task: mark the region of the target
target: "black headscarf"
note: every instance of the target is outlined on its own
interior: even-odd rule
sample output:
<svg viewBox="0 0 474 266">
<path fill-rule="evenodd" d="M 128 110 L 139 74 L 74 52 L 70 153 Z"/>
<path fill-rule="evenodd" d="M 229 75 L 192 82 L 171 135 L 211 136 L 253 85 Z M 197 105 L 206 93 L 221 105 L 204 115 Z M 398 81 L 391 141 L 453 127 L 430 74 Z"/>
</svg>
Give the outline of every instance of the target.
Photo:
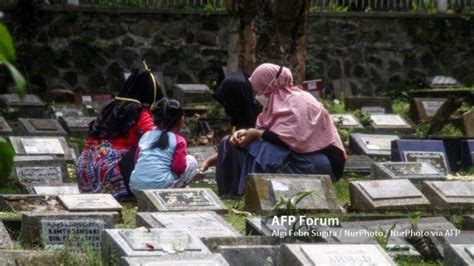
<svg viewBox="0 0 474 266">
<path fill-rule="evenodd" d="M 104 107 L 97 118 L 89 124 L 89 136 L 104 138 L 107 137 L 112 137 L 125 136 L 129 130 L 137 121 L 142 110 L 146 108 L 149 109 L 152 104 L 163 96 L 158 84 L 149 70 L 141 70 L 135 69 L 127 80 L 124 86 L 115 99 L 113 100 Z"/>
<path fill-rule="evenodd" d="M 262 108 L 260 104 L 254 98 L 252 87 L 248 79 L 248 75 L 241 70 L 232 73 L 227 76 L 216 90 L 213 96 L 218 102 L 222 104 L 227 115 L 231 118 L 231 122 L 237 129 L 255 127 L 256 119 Z"/>
</svg>

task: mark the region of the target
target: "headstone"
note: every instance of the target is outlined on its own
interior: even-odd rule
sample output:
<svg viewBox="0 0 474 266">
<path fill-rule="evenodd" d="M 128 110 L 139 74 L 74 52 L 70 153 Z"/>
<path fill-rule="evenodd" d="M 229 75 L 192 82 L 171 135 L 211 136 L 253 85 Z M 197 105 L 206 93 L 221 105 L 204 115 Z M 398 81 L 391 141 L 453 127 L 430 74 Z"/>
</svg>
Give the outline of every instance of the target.
<svg viewBox="0 0 474 266">
<path fill-rule="evenodd" d="M 361 181 L 351 181 L 350 184 L 351 209 L 359 211 L 389 211 L 393 210 L 398 211 L 416 211 L 429 208 L 430 203 L 422 193 L 407 179 L 397 179 L 395 180 L 383 180 Z"/>
<path fill-rule="evenodd" d="M 350 147 L 353 152 L 357 154 L 364 154 L 370 156 L 379 156 L 386 157 L 390 156 L 391 152 L 391 143 L 393 140 L 397 140 L 400 138 L 396 135 L 383 135 L 367 134 L 355 133 L 350 135 Z"/>
<path fill-rule="evenodd" d="M 410 124 L 398 114 L 370 114 L 371 124 L 374 129 L 374 133 L 392 133 L 396 132 L 403 133 L 408 133 L 412 131 L 412 128 Z"/>
<path fill-rule="evenodd" d="M 463 85 L 462 84 L 452 77 L 448 76 L 432 76 L 434 77 L 430 77 L 426 78 L 424 82 L 428 87 L 433 88 L 445 88 L 456 87 L 460 87 Z"/>
<path fill-rule="evenodd" d="M 323 175 L 302 175 L 280 174 L 250 174 L 246 185 L 245 194 L 245 209 L 257 212 L 266 211 L 270 211 L 277 202 L 283 197 L 291 197 L 303 191 L 314 191 L 298 203 L 297 207 L 298 209 L 310 212 L 324 211 L 341 212 L 344 210 L 337 201 L 336 196 L 335 188 L 329 176 Z"/>
<path fill-rule="evenodd" d="M 392 100 L 388 97 L 380 97 L 358 96 L 350 97 L 352 96 L 345 96 L 345 106 L 347 110 L 355 110 L 359 109 L 363 112 L 375 114 L 379 114 L 392 113 L 392 105 L 391 107 Z"/>
<path fill-rule="evenodd" d="M 72 155 L 64 137 L 9 137 L 10 142 L 12 145 L 16 155 L 28 155 L 32 156 L 43 155 L 48 155 L 55 156 L 60 159 L 71 161 L 72 159 Z"/>
<path fill-rule="evenodd" d="M 474 164 L 474 140 L 463 140 L 462 143 L 462 159 L 463 167 L 467 169 L 471 168 Z"/>
<path fill-rule="evenodd" d="M 412 119 L 416 122 L 423 122 L 428 120 L 432 118 L 436 113 L 441 106 L 446 100 L 445 98 L 414 98 L 410 104 L 410 114 Z"/>
<path fill-rule="evenodd" d="M 474 265 L 474 244 L 446 244 L 445 248 L 444 259 L 444 265 L 454 265 L 465 266 Z"/>
<path fill-rule="evenodd" d="M 360 174 L 365 175 L 370 174 L 371 170 L 371 165 L 373 164 L 373 160 L 371 158 L 366 155 L 349 155 L 344 167 L 344 172 L 348 173 L 351 172 Z"/>
<path fill-rule="evenodd" d="M 66 209 L 73 212 L 80 211 L 121 211 L 122 207 L 117 201 L 111 194 L 85 194 L 73 195 L 70 194 L 66 195 L 59 195 L 58 198 L 60 202 L 64 205 Z"/>
<path fill-rule="evenodd" d="M 372 164 L 372 179 L 409 179 L 413 182 L 420 182 L 426 180 L 446 180 L 446 177 L 430 164 L 425 162 L 380 162 Z"/>
<path fill-rule="evenodd" d="M 156 229 L 149 229 L 140 228 L 136 229 L 106 229 L 103 235 L 102 252 L 102 259 L 107 262 L 114 253 L 120 256 L 138 256 L 142 257 L 149 256 L 164 256 L 172 254 L 193 254 L 197 253 L 208 254 L 210 253 L 206 246 L 195 236 L 184 230 Z"/>
<path fill-rule="evenodd" d="M 51 107 L 52 112 L 54 118 L 58 119 L 61 117 L 81 117 L 85 115 L 83 111 L 83 107 L 82 105 L 74 104 L 56 104 L 52 106 Z"/>
<path fill-rule="evenodd" d="M 209 102 L 213 100 L 210 95 L 210 91 L 208 86 L 204 84 L 175 84 L 174 95 L 175 99 L 179 101 L 183 106 L 190 103 L 196 103 Z"/>
<path fill-rule="evenodd" d="M 11 238 L 9 234 L 2 221 L 0 221 L 0 250 L 5 249 L 12 249 L 13 247 L 13 243 Z"/>
<path fill-rule="evenodd" d="M 422 189 L 423 193 L 432 203 L 435 208 L 438 209 L 450 211 L 455 210 L 472 210 L 474 207 L 474 181 L 424 181 L 422 185 Z"/>
<path fill-rule="evenodd" d="M 14 169 L 12 175 L 29 193 L 33 193 L 33 186 L 40 185 L 58 185 L 68 178 L 68 173 L 65 164 L 58 160 L 31 160 L 27 161 L 15 161 L 14 165 Z"/>
<path fill-rule="evenodd" d="M 167 256 L 159 257 L 124 257 L 122 265 L 133 266 L 139 265 L 144 266 L 171 266 L 169 265 L 178 266 L 194 265 L 203 266 L 227 266 L 230 264 L 219 254 L 180 254 L 176 255 Z"/>
<path fill-rule="evenodd" d="M 89 129 L 89 124 L 97 117 L 66 117 L 64 116 L 59 118 L 59 120 L 64 127 L 68 132 L 69 134 L 82 136 L 87 134 Z"/>
<path fill-rule="evenodd" d="M 156 228 L 179 229 L 187 230 L 200 238 L 203 237 L 236 237 L 241 235 L 221 217 L 214 212 L 207 212 L 166 212 L 144 213 L 137 213 L 137 226 L 144 226 L 148 228 Z"/>
<path fill-rule="evenodd" d="M 205 188 L 193 188 L 191 189 L 186 188 L 182 189 L 159 189 L 141 190 L 136 193 L 138 204 L 138 211 L 147 212 L 152 212 L 157 211 L 161 212 L 180 211 L 215 211 L 222 214 L 227 213 L 227 209 L 223 203 L 211 189 Z"/>
<path fill-rule="evenodd" d="M 30 94 L 26 94 L 22 100 L 17 94 L 2 94 L 0 97 L 0 107 L 6 108 L 6 111 L 10 113 L 16 113 L 20 116 L 27 117 L 41 117 L 43 116 L 45 104 L 38 96 Z"/>
<path fill-rule="evenodd" d="M 467 112 L 463 114 L 463 118 L 464 130 L 467 137 L 474 137 L 474 107 Z"/>
<path fill-rule="evenodd" d="M 62 184 L 53 186 L 37 185 L 32 186 L 32 191 L 33 189 L 34 194 L 53 195 L 74 194 L 80 194 L 80 192 L 77 184 L 66 184 Z"/>
<path fill-rule="evenodd" d="M 330 82 L 330 86 L 334 92 L 334 94 L 335 98 L 340 99 L 346 96 L 353 96 L 357 87 L 353 82 L 347 79 L 336 79 L 338 80 L 333 80 Z"/>
<path fill-rule="evenodd" d="M 315 97 L 315 98 L 320 99 L 333 98 L 333 95 L 329 95 L 332 94 L 327 92 L 329 91 L 324 88 L 324 87 L 321 79 L 318 79 L 314 80 L 304 81 L 302 85 L 303 89 L 307 91 Z"/>
<path fill-rule="evenodd" d="M 85 245 L 89 245 L 96 249 L 100 248 L 102 240 L 102 230 L 109 228 L 113 228 L 116 220 L 116 214 L 108 212 L 95 212 L 73 213 L 64 212 L 50 213 L 25 213 L 22 218 L 21 237 L 23 247 L 30 247 L 39 245 L 47 249 L 63 249 L 67 245 L 74 249 L 81 248 Z"/>
<path fill-rule="evenodd" d="M 286 244 L 281 247 L 279 265 L 396 265 L 394 261 L 390 258 L 380 245 L 343 245 L 321 244 Z"/>
<path fill-rule="evenodd" d="M 0 116 L 0 136 L 10 135 L 14 132 L 13 131 L 12 129 L 4 118 Z"/>
<path fill-rule="evenodd" d="M 53 119 L 41 119 L 23 118 L 19 118 L 17 127 L 16 132 L 17 130 L 18 135 L 29 136 L 66 136 L 67 134 L 65 130 L 62 127 L 57 120 Z"/>
<path fill-rule="evenodd" d="M 332 118 L 336 126 L 336 127 L 347 128 L 363 128 L 362 124 L 359 121 L 354 115 L 350 114 L 331 114 L 331 118 Z"/>
<path fill-rule="evenodd" d="M 222 254 L 223 257 L 228 261 L 230 265 L 278 265 L 278 260 L 280 253 L 280 247 L 272 245 L 240 245 L 236 246 L 222 245 L 217 248 L 217 252 Z"/>
<path fill-rule="evenodd" d="M 59 203 L 56 196 L 42 195 L 0 195 L 0 211 L 16 212 L 20 212 L 22 213 L 26 212 L 39 213 L 43 213 L 47 212 L 49 213 L 61 211 L 66 211 L 62 204 Z"/>
</svg>

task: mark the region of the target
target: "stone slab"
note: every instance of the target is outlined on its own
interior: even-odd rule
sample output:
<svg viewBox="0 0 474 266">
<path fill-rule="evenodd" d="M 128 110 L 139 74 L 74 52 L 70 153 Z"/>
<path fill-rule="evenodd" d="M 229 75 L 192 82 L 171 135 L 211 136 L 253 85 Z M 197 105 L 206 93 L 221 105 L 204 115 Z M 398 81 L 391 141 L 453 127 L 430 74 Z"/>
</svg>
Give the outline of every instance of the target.
<svg viewBox="0 0 474 266">
<path fill-rule="evenodd" d="M 129 266 L 134 266 L 138 265 L 143 266 L 186 266 L 190 265 L 209 266 L 228 266 L 229 264 L 223 256 L 219 254 L 185 254 L 181 255 L 171 255 L 159 257 L 124 257 L 122 265 Z"/>
<path fill-rule="evenodd" d="M 58 157 L 56 158 L 72 161 L 73 157 L 64 137 L 9 137 L 10 142 L 12 145 L 16 155 L 30 155 L 34 156 L 39 155 L 50 155 Z"/>
<path fill-rule="evenodd" d="M 185 188 L 181 189 L 163 189 L 141 190 L 136 193 L 138 204 L 138 211 L 143 212 L 151 212 L 158 211 L 162 212 L 177 211 L 215 211 L 222 214 L 227 213 L 227 209 L 223 203 L 211 189 L 205 188 Z"/>
<path fill-rule="evenodd" d="M 426 180 L 446 180 L 446 176 L 442 174 L 435 168 L 431 164 L 424 162 L 377 162 L 372 165 L 372 179 L 409 179 L 413 182 L 420 182 Z"/>
<path fill-rule="evenodd" d="M 11 135 L 13 132 L 12 128 L 10 126 L 7 122 L 4 117 L 0 116 L 0 136 L 2 136 Z"/>
<path fill-rule="evenodd" d="M 414 122 L 422 122 L 427 121 L 433 117 L 441 106 L 446 100 L 445 98 L 414 98 L 410 103 L 410 115 Z"/>
<path fill-rule="evenodd" d="M 408 122 L 398 114 L 371 114 L 370 117 L 371 121 L 371 125 L 374 130 L 374 133 L 385 134 L 402 133 L 406 134 L 412 132 L 412 127 L 409 122 Z"/>
<path fill-rule="evenodd" d="M 183 229 L 188 231 L 199 237 L 236 237 L 241 235 L 237 231 L 220 216 L 213 212 L 207 211 L 205 212 L 165 212 L 143 213 L 137 213 L 136 219 L 137 221 L 137 226 L 143 226 L 149 228 Z"/>
<path fill-rule="evenodd" d="M 217 252 L 221 254 L 228 261 L 230 265 L 278 265 L 278 261 L 280 254 L 280 247 L 278 246 L 267 245 L 233 246 L 218 246 Z"/>
<path fill-rule="evenodd" d="M 336 127 L 345 128 L 364 128 L 358 119 L 358 118 L 351 114 L 347 113 L 348 114 L 331 114 L 331 118 L 332 118 L 336 126 Z"/>
<path fill-rule="evenodd" d="M 474 244 L 446 244 L 444 250 L 444 265 L 450 265 L 465 266 L 474 265 Z"/>
<path fill-rule="evenodd" d="M 64 205 L 67 210 L 75 212 L 82 211 L 121 211 L 122 207 L 117 201 L 111 194 L 80 194 L 76 195 L 59 195 L 58 198 L 60 202 Z"/>
<path fill-rule="evenodd" d="M 344 172 L 352 172 L 365 175 L 370 174 L 372 165 L 374 162 L 371 158 L 366 155 L 349 155 L 344 167 Z"/>
<path fill-rule="evenodd" d="M 277 202 L 283 197 L 290 197 L 296 195 L 297 193 L 310 190 L 314 192 L 300 201 L 297 207 L 298 209 L 310 212 L 322 211 L 339 212 L 343 212 L 344 210 L 337 201 L 335 188 L 329 176 L 321 175 L 301 175 L 279 174 L 250 174 L 246 185 L 245 194 L 245 208 L 250 211 L 259 212 L 266 211 L 270 211 Z"/>
<path fill-rule="evenodd" d="M 60 123 L 62 124 L 69 134 L 76 135 L 83 135 L 88 133 L 89 127 L 90 122 L 91 122 L 96 119 L 96 117 L 88 116 L 76 117 L 70 116 L 68 117 L 64 116 L 59 118 Z"/>
<path fill-rule="evenodd" d="M 379 245 L 353 245 L 311 244 L 286 244 L 281 247 L 279 265 L 364 265 L 397 265 Z"/>
<path fill-rule="evenodd" d="M 102 230 L 109 228 L 113 228 L 117 218 L 117 214 L 112 212 L 85 212 L 81 213 L 59 212 L 54 213 L 24 213 L 22 218 L 21 237 L 23 247 L 31 247 L 40 246 L 47 249 L 63 249 L 67 241 L 72 249 L 80 248 L 86 243 L 94 248 L 100 248 L 102 241 Z"/>
<path fill-rule="evenodd" d="M 436 76 L 428 77 L 424 80 L 424 84 L 431 88 L 444 88 L 461 87 L 462 85 L 461 83 L 454 78 L 450 76 L 445 76 L 440 75 Z"/>
<path fill-rule="evenodd" d="M 16 129 L 17 135 L 26 136 L 66 136 L 67 134 L 66 132 L 56 119 L 46 119 L 24 118 L 18 118 L 18 124 Z"/>
<path fill-rule="evenodd" d="M 350 184 L 351 209 L 359 211 L 404 211 L 414 211 L 425 210 L 430 207 L 430 203 L 424 195 L 407 179 L 397 179 L 393 180 L 383 180 L 361 181 L 351 181 Z"/>
<path fill-rule="evenodd" d="M 392 105 L 391 107 L 392 100 L 388 97 L 381 97 L 359 96 L 346 96 L 344 100 L 345 100 L 345 106 L 347 110 L 355 110 L 359 109 L 364 112 L 371 113 L 392 113 Z"/>
<path fill-rule="evenodd" d="M 24 189 L 30 193 L 33 193 L 33 186 L 38 185 L 60 185 L 63 181 L 68 179 L 68 174 L 67 169 L 65 164 L 59 160 L 33 160 L 33 157 L 32 160 L 24 161 L 14 161 L 14 168 L 12 172 L 12 176 L 17 182 L 21 184 Z"/>
<path fill-rule="evenodd" d="M 0 195 L 0 211 L 17 212 L 22 212 L 20 213 L 29 212 L 38 213 L 51 212 L 66 211 L 63 205 L 58 202 L 57 196 L 41 195 L 19 195 L 11 194 L 9 195 Z"/>
<path fill-rule="evenodd" d="M 209 87 L 204 84 L 175 84 L 174 91 L 174 95 L 175 99 L 179 101 L 183 106 L 190 103 L 197 103 L 208 102 L 212 101 L 212 96 L 211 98 Z"/>
<path fill-rule="evenodd" d="M 2 221 L 0 221 L 0 250 L 5 249 L 12 249 L 13 247 L 13 242 L 9 234 Z"/>
<path fill-rule="evenodd" d="M 445 153 L 441 152 L 419 151 L 404 151 L 403 154 L 404 161 L 411 162 L 425 162 L 430 164 L 438 170 L 441 174 L 446 175 L 449 173 L 449 165 L 447 161 Z"/>
<path fill-rule="evenodd" d="M 34 194 L 51 195 L 75 194 L 80 194 L 80 192 L 77 184 L 67 184 L 63 183 L 63 184 L 52 186 L 36 185 L 32 186 L 32 191 L 33 189 Z"/>
<path fill-rule="evenodd" d="M 424 194 L 432 203 L 435 208 L 438 209 L 450 211 L 471 210 L 474 208 L 474 181 L 424 181 L 422 184 L 422 190 Z"/>
<path fill-rule="evenodd" d="M 85 113 L 83 109 L 83 106 L 79 104 L 55 104 L 49 108 L 51 109 L 54 118 L 58 119 L 61 117 L 80 117 L 85 116 Z"/>
<path fill-rule="evenodd" d="M 6 112 L 10 113 L 14 113 L 18 116 L 29 117 L 36 117 L 41 118 L 44 114 L 44 110 L 46 105 L 38 96 L 30 94 L 26 94 L 24 98 L 21 100 L 17 94 L 2 94 L 0 97 L 0 107 L 5 108 Z"/>
<path fill-rule="evenodd" d="M 400 138 L 396 135 L 383 135 L 367 134 L 355 133 L 350 135 L 350 147 L 353 152 L 357 154 L 372 156 L 389 157 L 391 153 L 391 142 Z"/>
</svg>

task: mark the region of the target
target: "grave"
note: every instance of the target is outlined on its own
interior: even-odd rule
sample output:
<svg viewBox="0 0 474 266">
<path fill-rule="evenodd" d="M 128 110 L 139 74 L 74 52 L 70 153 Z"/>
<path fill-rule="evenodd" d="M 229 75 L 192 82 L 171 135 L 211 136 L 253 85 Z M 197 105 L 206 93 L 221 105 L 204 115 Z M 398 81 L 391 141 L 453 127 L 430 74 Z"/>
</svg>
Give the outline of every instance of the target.
<svg viewBox="0 0 474 266">
<path fill-rule="evenodd" d="M 0 219 L 0 250 L 5 249 L 13 249 L 13 242 L 9 234 L 2 221 Z"/>
<path fill-rule="evenodd" d="M 359 129 L 364 127 L 362 125 L 359 121 L 354 115 L 350 114 L 331 114 L 331 117 L 337 127 L 344 128 L 355 128 Z"/>
<path fill-rule="evenodd" d="M 83 136 L 88 134 L 89 128 L 89 124 L 97 117 L 86 116 L 88 117 L 71 117 L 73 116 L 67 117 L 63 116 L 59 118 L 60 123 L 62 124 L 69 134 L 77 136 Z"/>
<path fill-rule="evenodd" d="M 68 184 L 64 183 L 63 184 L 51 186 L 39 185 L 34 185 L 32 186 L 32 190 L 34 194 L 51 195 L 75 194 L 80 194 L 80 192 L 77 184 L 73 183 Z"/>
<path fill-rule="evenodd" d="M 430 164 L 425 162 L 380 162 L 372 164 L 372 179 L 408 179 L 414 182 L 420 182 L 426 180 L 446 180 L 446 177 Z"/>
<path fill-rule="evenodd" d="M 468 137 L 474 137 L 474 108 L 471 108 L 470 111 L 467 112 L 463 114 L 463 120 L 465 135 Z"/>
<path fill-rule="evenodd" d="M 174 98 L 180 102 L 183 107 L 191 103 L 195 103 L 212 102 L 212 99 L 209 88 L 206 84 L 175 84 L 174 93 Z"/>
<path fill-rule="evenodd" d="M 375 133 L 383 134 L 396 133 L 396 132 L 406 134 L 411 132 L 412 128 L 410 124 L 398 114 L 371 114 L 370 117 L 371 121 L 371 125 L 374 130 L 374 134 Z"/>
<path fill-rule="evenodd" d="M 381 97 L 359 96 L 346 96 L 344 100 L 345 100 L 345 106 L 347 110 L 360 110 L 363 112 L 374 114 L 378 114 L 393 113 L 391 105 L 392 101 L 389 97 Z"/>
<path fill-rule="evenodd" d="M 227 266 L 230 264 L 219 254 L 177 254 L 179 255 L 174 255 L 158 257 L 124 257 L 122 265 L 129 266 L 134 266 L 138 265 L 145 266 L 168 266 L 172 265 L 177 266 L 181 265 L 183 266 L 188 265 L 211 266 Z"/>
<path fill-rule="evenodd" d="M 392 161 L 420 162 L 428 162 L 437 169 L 441 174 L 447 175 L 450 171 L 450 165 L 448 164 L 445 147 L 442 140 L 413 140 L 403 139 L 401 140 L 397 140 L 392 143 L 392 147 L 391 156 Z"/>
<path fill-rule="evenodd" d="M 0 136 L 12 135 L 13 131 L 12 129 L 7 122 L 4 117 L 0 116 Z"/>
<path fill-rule="evenodd" d="M 462 84 L 452 77 L 448 76 L 443 76 L 439 76 L 427 77 L 424 81 L 425 85 L 431 88 L 445 88 L 460 87 L 463 85 Z"/>
<path fill-rule="evenodd" d="M 260 212 L 270 211 L 277 202 L 283 197 L 291 197 L 300 192 L 312 190 L 314 192 L 299 202 L 297 208 L 309 212 L 317 212 L 321 211 L 336 212 L 343 212 L 344 210 L 337 201 L 335 188 L 329 176 L 325 175 L 302 175 L 280 174 L 250 174 L 246 185 L 245 194 L 245 209 L 249 211 Z"/>
<path fill-rule="evenodd" d="M 107 262 L 113 254 L 120 256 L 131 256 L 135 257 L 156 256 L 164 256 L 172 254 L 210 254 L 210 252 L 204 244 L 195 236 L 184 230 L 158 229 L 148 229 L 140 228 L 136 229 L 108 229 L 103 232 L 102 253 L 102 261 Z"/>
<path fill-rule="evenodd" d="M 462 143 L 462 159 L 463 167 L 466 169 L 468 169 L 474 165 L 474 140 L 463 140 Z"/>
<path fill-rule="evenodd" d="M 454 265 L 465 266 L 474 265 L 474 244 L 446 244 L 444 248 L 444 265 Z"/>
<path fill-rule="evenodd" d="M 32 187 L 38 185 L 58 185 L 68 178 L 68 174 L 66 164 L 58 160 L 33 160 L 34 158 L 29 159 L 31 160 L 21 161 L 15 161 L 14 166 L 14 170 L 12 171 L 12 175 L 21 185 L 28 193 L 33 193 Z"/>
<path fill-rule="evenodd" d="M 22 245 L 25 247 L 31 247 L 40 246 L 46 249 L 63 249 L 67 241 L 72 249 L 80 248 L 85 244 L 91 245 L 94 248 L 99 249 L 103 240 L 102 235 L 103 230 L 109 228 L 113 228 L 116 221 L 116 213 L 108 212 L 90 212 L 76 213 L 62 212 L 50 213 L 47 212 L 43 213 L 24 213 L 22 219 L 21 233 Z"/>
<path fill-rule="evenodd" d="M 50 107 L 52 112 L 55 119 L 59 119 L 61 117 L 81 117 L 85 115 L 84 111 L 83 110 L 83 106 L 78 104 L 54 104 L 54 105 Z"/>
<path fill-rule="evenodd" d="M 446 100 L 445 98 L 413 98 L 410 103 L 410 115 L 413 121 L 417 122 L 423 122 L 427 121 L 433 117 L 441 106 Z"/>
<path fill-rule="evenodd" d="M 18 116 L 39 118 L 43 117 L 44 112 L 44 108 L 46 105 L 38 96 L 30 94 L 26 94 L 22 100 L 17 94 L 2 94 L 0 97 L 0 107 L 6 108 L 6 112 L 11 113 L 16 113 Z"/>
<path fill-rule="evenodd" d="M 312 95 L 317 99 L 320 99 L 333 98 L 333 95 L 329 95 L 331 94 L 328 89 L 327 91 L 324 87 L 321 79 L 317 79 L 315 80 L 304 81 L 301 87 Z"/>
<path fill-rule="evenodd" d="M 400 138 L 396 135 L 383 135 L 367 134 L 355 133 L 350 135 L 350 147 L 353 152 L 357 154 L 372 156 L 389 157 L 391 153 L 391 142 Z"/>
<path fill-rule="evenodd" d="M 452 211 L 467 210 L 472 210 L 474 207 L 474 181 L 424 181 L 422 184 L 422 189 L 423 193 L 432 203 L 434 208 L 442 210 Z"/>
<path fill-rule="evenodd" d="M 369 157 L 366 155 L 349 155 L 348 158 L 345 163 L 344 170 L 345 174 L 351 172 L 366 175 L 370 174 L 371 170 L 371 167 L 374 161 Z"/>
<path fill-rule="evenodd" d="M 390 258 L 380 245 L 345 245 L 323 244 L 287 244 L 281 246 L 280 254 L 279 265 L 396 265 L 394 261 Z"/>
<path fill-rule="evenodd" d="M 18 124 L 16 129 L 17 135 L 22 136 L 66 136 L 67 134 L 65 130 L 62 127 L 57 120 L 53 119 L 42 119 L 22 118 L 18 118 Z"/>
<path fill-rule="evenodd" d="M 137 213 L 136 220 L 136 226 L 138 227 L 143 226 L 149 228 L 183 229 L 191 232 L 198 237 L 236 237 L 241 235 L 220 216 L 213 212 L 208 211 L 200 212 L 195 212 L 166 212 L 144 213 Z"/>
<path fill-rule="evenodd" d="M 366 211 L 370 212 L 375 211 L 416 211 L 425 210 L 430 207 L 430 203 L 424 195 L 407 179 L 397 179 L 393 180 L 383 180 L 361 181 L 350 181 L 350 188 L 351 210 Z"/>
<path fill-rule="evenodd" d="M 157 211 L 161 212 L 180 211 L 215 211 L 222 214 L 227 213 L 227 209 L 223 203 L 211 189 L 205 188 L 185 188 L 181 189 L 161 189 L 139 190 L 136 194 L 138 205 L 138 211 L 143 212 L 153 212 Z"/>
<path fill-rule="evenodd" d="M 57 196 L 41 195 L 13 195 L 0 195 L 0 211 L 11 212 L 19 212 L 23 213 L 25 212 L 40 213 L 53 212 L 66 211 L 63 205 L 58 202 Z"/>
<path fill-rule="evenodd" d="M 341 79 L 333 80 L 330 82 L 330 86 L 334 92 L 334 96 L 336 99 L 340 99 L 344 97 L 345 96 L 352 96 L 356 93 L 357 86 L 354 82 L 348 79 Z"/>
<path fill-rule="evenodd" d="M 230 265 L 278 265 L 278 261 L 280 253 L 280 246 L 262 245 L 242 245 L 234 246 L 222 245 L 217 248 L 217 252 L 221 254 L 228 261 Z"/>
<path fill-rule="evenodd" d="M 199 164 L 200 164 L 206 160 L 209 157 L 217 153 L 217 151 L 214 146 L 190 146 L 192 147 L 187 147 L 187 154 L 192 155 L 195 157 Z"/>
<path fill-rule="evenodd" d="M 12 145 L 16 155 L 28 155 L 32 156 L 43 155 L 48 155 L 55 156 L 60 159 L 63 159 L 69 161 L 73 160 L 72 154 L 68 146 L 64 137 L 9 137 L 10 142 Z"/>
<path fill-rule="evenodd" d="M 69 194 L 67 195 L 59 195 L 58 198 L 60 202 L 64 205 L 66 209 L 72 212 L 95 211 L 107 211 L 111 212 L 116 211 L 120 212 L 123 208 L 111 194 L 79 194 L 77 195 Z"/>
</svg>

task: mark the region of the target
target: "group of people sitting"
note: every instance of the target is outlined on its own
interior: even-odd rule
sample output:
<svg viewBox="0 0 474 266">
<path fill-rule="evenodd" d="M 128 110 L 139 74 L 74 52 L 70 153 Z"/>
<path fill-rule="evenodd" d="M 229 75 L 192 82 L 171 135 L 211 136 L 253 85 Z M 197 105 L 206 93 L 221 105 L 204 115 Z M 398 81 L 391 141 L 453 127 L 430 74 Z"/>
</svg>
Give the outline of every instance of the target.
<svg viewBox="0 0 474 266">
<path fill-rule="evenodd" d="M 177 187 L 186 187 L 198 173 L 206 171 L 210 166 L 216 166 L 216 178 L 219 194 L 223 196 L 238 196 L 243 194 L 248 174 L 253 173 L 325 174 L 330 176 L 335 183 L 342 175 L 345 161 L 347 156 L 336 128 L 329 114 L 320 103 L 309 93 L 294 85 L 291 71 L 286 67 L 266 63 L 257 67 L 250 77 L 242 71 L 237 71 L 227 76 L 212 96 L 223 106 L 226 113 L 230 118 L 235 131 L 220 141 L 217 154 L 210 157 L 199 165 L 194 157 L 186 154 L 187 147 L 186 140 L 179 133 L 184 124 L 184 115 L 182 107 L 178 101 L 164 97 L 152 73 L 148 70 L 135 70 L 127 80 L 124 87 L 115 99 L 105 106 L 97 118 L 89 125 L 89 135 L 77 164 L 77 174 L 79 187 L 82 193 L 109 193 L 118 198 L 133 194 L 138 190 Z"/>
</svg>

